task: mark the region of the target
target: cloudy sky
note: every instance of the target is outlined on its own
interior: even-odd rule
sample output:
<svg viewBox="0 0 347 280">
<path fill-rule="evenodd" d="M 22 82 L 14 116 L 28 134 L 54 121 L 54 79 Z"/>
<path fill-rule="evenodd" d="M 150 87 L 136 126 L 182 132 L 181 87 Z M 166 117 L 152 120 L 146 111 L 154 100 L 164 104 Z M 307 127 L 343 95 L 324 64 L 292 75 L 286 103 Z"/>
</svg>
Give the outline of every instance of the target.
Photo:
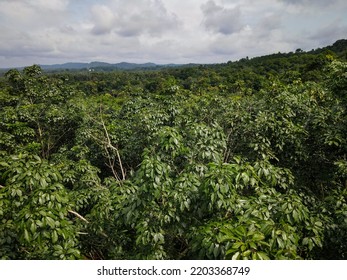
<svg viewBox="0 0 347 280">
<path fill-rule="evenodd" d="M 78 62 L 103 61 L 113 63 L 124 61 L 140 63 L 144 62 L 165 63 L 217 63 L 237 60 L 247 56 L 251 57 L 278 52 L 295 51 L 298 47 L 307 50 L 332 44 L 338 39 L 347 38 L 347 0 L 341 0 L 128 0 L 0 0 L 0 68 L 31 65 L 35 63 L 46 64 Z"/>
</svg>

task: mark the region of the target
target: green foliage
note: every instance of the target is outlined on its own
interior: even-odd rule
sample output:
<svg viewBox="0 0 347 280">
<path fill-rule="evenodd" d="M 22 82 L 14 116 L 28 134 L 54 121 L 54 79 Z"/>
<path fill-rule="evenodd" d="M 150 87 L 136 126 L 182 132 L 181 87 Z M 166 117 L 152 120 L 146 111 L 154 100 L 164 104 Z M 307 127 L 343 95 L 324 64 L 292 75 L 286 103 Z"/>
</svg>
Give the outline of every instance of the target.
<svg viewBox="0 0 347 280">
<path fill-rule="evenodd" d="M 0 259 L 305 259 L 346 259 L 347 199 L 346 192 L 347 172 L 346 63 L 333 58 L 339 57 L 342 41 L 325 54 L 320 52 L 281 54 L 218 65 L 186 67 L 144 72 L 71 73 L 44 74 L 36 64 L 24 70 L 9 70 L 0 83 Z"/>
<path fill-rule="evenodd" d="M 68 216 L 68 210 L 71 206 L 68 193 L 62 184 L 62 176 L 56 168 L 37 156 L 32 156 L 25 154 L 21 154 L 17 156 L 11 156 L 0 162 L 3 173 L 2 178 L 4 185 L 1 191 L 1 200 L 3 205 L 1 215 L 2 224 L 0 232 L 1 236 L 1 256 L 6 258 L 41 259 L 72 259 L 81 257 L 76 236 L 77 230 Z"/>
<path fill-rule="evenodd" d="M 0 141 L 0 147 L 5 150 L 11 153 L 24 152 L 26 151 L 40 156 L 44 158 L 49 158 L 51 154 L 55 152 L 63 145 L 70 145 L 69 141 L 74 135 L 74 130 L 79 121 L 80 115 L 70 98 L 74 93 L 76 98 L 79 94 L 72 91 L 59 80 L 51 79 L 41 74 L 41 69 L 36 65 L 24 68 L 23 74 L 15 70 L 11 70 L 5 74 L 8 80 L 8 87 L 6 91 L 0 93 L 0 106 L 2 106 L 0 128 L 1 128 Z"/>
</svg>

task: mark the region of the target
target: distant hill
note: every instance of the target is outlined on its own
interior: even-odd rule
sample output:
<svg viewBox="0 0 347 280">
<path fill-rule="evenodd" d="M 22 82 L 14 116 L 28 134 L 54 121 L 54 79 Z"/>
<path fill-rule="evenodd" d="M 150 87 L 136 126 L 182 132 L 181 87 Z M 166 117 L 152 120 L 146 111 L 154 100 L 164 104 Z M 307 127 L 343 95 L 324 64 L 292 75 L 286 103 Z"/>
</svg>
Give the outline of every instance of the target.
<svg viewBox="0 0 347 280">
<path fill-rule="evenodd" d="M 62 70 L 83 70 L 83 69 L 95 71 L 101 71 L 124 70 L 152 70 L 156 69 L 172 67 L 193 66 L 202 65 L 200 64 L 157 64 L 149 62 L 141 64 L 124 62 L 116 63 L 114 64 L 95 61 L 97 62 L 83 63 L 73 63 L 71 62 L 63 64 L 47 65 L 40 65 L 43 69 L 47 71 Z M 263 63 L 266 59 L 273 59 L 287 57 L 291 57 L 296 55 L 305 54 L 313 54 L 311 55 L 323 54 L 329 52 L 333 52 L 339 59 L 346 60 L 347 58 L 347 39 L 341 39 L 332 44 L 332 45 L 307 51 L 302 51 L 301 49 L 297 49 L 295 53 L 294 52 L 284 53 L 277 53 L 251 58 L 253 59 L 249 60 L 256 64 L 258 61 Z M 244 58 L 239 61 L 237 61 L 234 63 L 244 62 Z"/>
<path fill-rule="evenodd" d="M 44 71 L 51 71 L 53 72 L 58 71 L 73 70 L 77 71 L 81 70 L 98 71 L 128 70 L 154 70 L 163 68 L 178 67 L 183 67 L 198 66 L 203 64 L 196 64 L 192 63 L 188 64 L 157 64 L 149 62 L 147 63 L 131 63 L 127 62 L 113 63 L 95 61 L 90 63 L 70 62 L 62 64 L 44 65 L 40 65 Z M 304 51 L 298 48 L 295 52 L 281 53 L 276 53 L 255 57 L 250 59 L 246 58 L 241 59 L 238 61 L 228 61 L 227 64 L 234 64 L 238 65 L 243 64 L 247 65 L 251 63 L 254 67 L 258 64 L 262 65 L 270 60 L 273 62 L 277 59 L 293 57 L 298 57 L 298 55 L 311 54 L 311 55 L 326 54 L 331 52 L 338 58 L 342 60 L 347 60 L 347 39 L 340 39 L 330 46 L 309 50 L 311 51 Z M 0 74 L 2 74 L 12 68 L 0 68 Z M 211 64 L 209 65 L 219 66 L 226 63 L 221 63 L 219 64 Z M 21 70 L 25 67 L 13 67 Z"/>
<path fill-rule="evenodd" d="M 178 64 L 169 64 L 161 65 L 149 62 L 140 64 L 134 63 L 122 62 L 113 64 L 104 62 L 95 61 L 95 62 L 86 63 L 70 62 L 62 64 L 46 65 L 40 65 L 42 69 L 47 71 L 58 70 L 83 70 L 81 69 L 100 71 L 125 70 L 148 69 L 153 69 L 167 67 L 182 66 Z"/>
</svg>

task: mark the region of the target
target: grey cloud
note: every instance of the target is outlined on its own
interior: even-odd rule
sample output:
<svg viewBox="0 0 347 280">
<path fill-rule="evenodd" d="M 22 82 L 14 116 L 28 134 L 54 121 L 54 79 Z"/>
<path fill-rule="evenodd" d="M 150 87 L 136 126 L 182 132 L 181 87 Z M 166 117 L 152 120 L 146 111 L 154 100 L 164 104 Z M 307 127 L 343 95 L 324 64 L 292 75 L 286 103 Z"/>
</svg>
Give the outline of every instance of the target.
<svg viewBox="0 0 347 280">
<path fill-rule="evenodd" d="M 308 5 L 325 6 L 330 6 L 333 4 L 334 4 L 340 0 L 328 0 L 330 1 L 322 0 L 279 0 L 277 1 L 282 2 L 293 5 L 299 5 L 304 6 Z"/>
<path fill-rule="evenodd" d="M 0 56 L 7 57 L 17 57 L 38 56 L 43 56 L 48 55 L 52 52 L 53 48 L 50 44 L 42 44 L 42 42 L 39 38 L 23 32 L 19 32 L 9 29 L 4 30 L 0 30 L 2 34 L 2 38 L 7 38 L 1 41 L 0 46 Z"/>
<path fill-rule="evenodd" d="M 274 14 L 266 16 L 260 20 L 259 25 L 261 28 L 262 29 L 271 30 L 279 28 L 281 24 L 281 18 L 280 16 L 276 14 Z"/>
<path fill-rule="evenodd" d="M 319 45 L 327 45 L 334 41 L 338 39 L 345 38 L 346 38 L 347 34 L 347 25 L 342 24 L 338 19 L 337 21 L 330 23 L 330 24 L 319 29 L 309 36 L 309 39 L 315 41 L 319 43 Z"/>
<path fill-rule="evenodd" d="M 76 33 L 76 29 L 71 25 L 68 24 L 61 26 L 59 29 L 60 32 L 67 34 L 74 34 Z"/>
<path fill-rule="evenodd" d="M 229 35 L 236 32 L 240 31 L 243 27 L 241 20 L 241 11 L 239 7 L 233 8 L 225 8 L 216 4 L 213 0 L 208 1 L 208 2 L 201 6 L 202 11 L 204 16 L 203 23 L 207 30 L 214 32 L 220 33 L 225 35 Z"/>
<path fill-rule="evenodd" d="M 50 1 L 44 0 L 1 0 L 1 2 L 8 3 L 23 5 L 29 7 L 36 9 L 45 10 L 51 10 L 55 11 L 60 10 L 65 10 L 69 4 L 69 0 L 48 0 Z"/>
<path fill-rule="evenodd" d="M 44 0 L 25 0 L 22 2 L 27 2 L 28 4 L 29 5 L 36 9 L 46 10 L 50 10 L 55 12 L 59 11 L 63 11 L 66 10 L 67 6 L 68 6 L 69 0 L 48 0 L 50 1 Z"/>
<path fill-rule="evenodd" d="M 168 12 L 161 1 L 155 0 L 147 0 L 135 1 L 133 0 L 125 1 L 116 0 L 107 2 L 105 5 L 97 5 L 92 8 L 92 17 L 93 27 L 92 32 L 95 34 L 104 34 L 114 32 L 125 37 L 130 37 L 144 34 L 148 34 L 152 36 L 159 36 L 164 33 L 177 28 L 179 22 L 176 15 Z"/>
<path fill-rule="evenodd" d="M 263 39 L 265 39 L 269 37 L 273 31 L 279 29 L 281 26 L 281 19 L 280 15 L 276 14 L 273 14 L 265 16 L 257 21 L 253 29 L 255 37 Z"/>
<path fill-rule="evenodd" d="M 0 0 L 0 67 L 38 63 L 45 64 L 72 61 L 90 61 L 97 60 L 113 62 L 122 61 L 145 62 L 143 61 L 189 63 L 187 62 L 214 63 L 282 51 L 291 51 L 297 48 L 310 49 L 333 43 L 337 39 L 346 38 L 347 20 L 345 16 L 347 4 L 346 0 L 334 0 L 330 1 L 316 0 L 203 0 L 100 0 Z"/>
<path fill-rule="evenodd" d="M 92 15 L 92 19 L 94 24 L 92 31 L 92 33 L 97 35 L 104 34 L 111 32 L 111 31 L 114 26 L 115 20 L 115 15 L 111 9 L 104 5 L 96 5 L 98 6 L 93 6 L 91 11 Z"/>
<path fill-rule="evenodd" d="M 47 28 L 51 26 L 56 26 L 57 23 L 66 21 L 68 17 L 67 7 L 68 1 L 66 0 L 55 0 L 51 1 L 37 0 L 38 1 L 30 0 L 22 0 L 24 1 L 15 0 L 11 1 L 7 0 L 0 0 L 0 23 L 4 26 L 12 27 L 29 32 L 32 30 L 43 29 Z"/>
</svg>

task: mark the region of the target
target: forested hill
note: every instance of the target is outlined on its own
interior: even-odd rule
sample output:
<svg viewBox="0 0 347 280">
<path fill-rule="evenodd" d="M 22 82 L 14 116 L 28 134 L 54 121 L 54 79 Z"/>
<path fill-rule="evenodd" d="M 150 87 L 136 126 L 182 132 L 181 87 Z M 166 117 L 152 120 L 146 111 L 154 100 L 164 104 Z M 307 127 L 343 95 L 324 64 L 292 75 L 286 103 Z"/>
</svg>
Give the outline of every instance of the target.
<svg viewBox="0 0 347 280">
<path fill-rule="evenodd" d="M 290 63 L 299 64 L 305 64 L 305 62 L 300 59 L 309 59 L 318 55 L 321 56 L 331 55 L 335 58 L 346 61 L 347 59 L 347 39 L 342 39 L 335 42 L 333 45 L 321 48 L 314 49 L 310 51 L 303 51 L 302 49 L 298 49 L 294 52 L 284 53 L 279 53 L 257 57 L 249 59 L 248 57 L 235 62 L 228 61 L 228 65 L 233 64 L 237 67 L 241 65 L 257 67 L 258 68 L 265 64 L 270 64 L 266 71 L 275 64 L 279 64 L 273 70 L 286 66 L 281 61 L 286 60 L 290 60 Z M 132 63 L 126 62 L 114 63 L 110 63 L 94 61 L 89 63 L 81 63 L 69 62 L 62 64 L 44 65 L 40 65 L 41 69 L 47 72 L 72 71 L 95 71 L 99 72 L 120 71 L 132 71 L 137 70 L 144 71 L 149 70 L 151 71 L 156 70 L 160 70 L 164 68 L 179 67 L 192 67 L 201 65 L 203 64 L 173 64 L 175 63 L 167 64 L 157 64 L 149 62 L 147 63 Z M 0 74 L 5 72 L 10 69 L 0 69 Z M 219 66 L 224 65 L 223 64 L 216 64 Z M 25 67 L 21 67 L 20 71 Z"/>
<path fill-rule="evenodd" d="M 332 45 L 327 47 L 314 49 L 310 51 L 304 51 L 298 48 L 295 52 L 283 53 L 279 53 L 257 57 L 249 59 L 250 58 L 244 58 L 234 62 L 229 61 L 227 64 L 228 68 L 233 68 L 237 71 L 246 69 L 255 73 L 265 76 L 269 76 L 270 74 L 281 75 L 294 75 L 300 73 L 302 78 L 307 79 L 314 79 L 314 75 L 319 75 L 319 71 L 329 59 L 337 59 L 341 61 L 347 61 L 347 39 L 342 39 L 337 41 Z M 218 64 L 214 65 L 215 69 L 226 67 L 225 64 Z"/>
<path fill-rule="evenodd" d="M 342 39 L 335 42 L 333 45 L 321 48 L 314 49 L 310 51 L 303 51 L 302 49 L 298 49 L 294 52 L 284 53 L 279 53 L 257 57 L 251 59 L 245 58 L 235 62 L 228 61 L 228 64 L 234 64 L 238 65 L 243 64 L 258 67 L 268 63 L 275 64 L 277 60 L 280 65 L 277 67 L 285 67 L 285 65 L 281 65 L 281 60 L 291 60 L 291 63 L 298 64 L 305 64 L 306 60 L 312 59 L 314 57 L 323 57 L 329 54 L 338 59 L 346 61 L 347 59 L 347 39 Z M 159 70 L 164 68 L 177 67 L 192 67 L 201 65 L 203 64 L 165 64 L 145 63 L 141 64 L 122 62 L 113 64 L 102 62 L 93 62 L 89 63 L 71 63 L 52 65 L 42 65 L 41 68 L 47 71 L 52 70 L 86 70 L 101 71 L 124 70 Z"/>
<path fill-rule="evenodd" d="M 40 66 L 43 70 L 48 71 L 62 71 L 75 70 L 75 71 L 79 70 L 90 71 L 103 71 L 126 70 L 157 70 L 163 68 L 177 66 L 174 64 L 159 65 L 154 63 L 140 63 L 142 64 L 123 62 L 113 64 L 102 62 L 80 63 L 70 63 L 50 65 L 42 65 Z"/>
<path fill-rule="evenodd" d="M 251 59 L 253 62 L 257 62 L 269 59 L 278 58 L 287 58 L 292 56 L 295 55 L 295 56 L 308 54 L 317 55 L 327 55 L 329 54 L 341 60 L 347 60 L 347 39 L 341 39 L 332 44 L 332 45 L 321 48 L 313 49 L 309 51 L 304 51 L 300 48 L 295 50 L 295 52 L 281 53 L 272 54 L 258 57 Z M 245 59 L 241 59 L 242 62 Z"/>
<path fill-rule="evenodd" d="M 65 71 L 45 74 L 38 65 L 6 71 L 0 82 L 0 259 L 347 259 L 347 83 L 346 40 L 340 40 L 332 46 L 307 52 L 299 50 L 286 54 L 277 54 L 221 64 L 166 68 L 149 71 Z"/>
<path fill-rule="evenodd" d="M 42 65 L 41 68 L 47 71 L 52 70 L 86 70 L 101 71 L 124 70 L 158 70 L 163 68 L 174 67 L 186 67 L 195 66 L 199 64 L 164 64 L 146 63 L 140 64 L 123 62 L 114 64 L 102 62 L 92 62 L 90 63 L 69 63 L 53 65 Z M 314 49 L 310 51 L 305 51 L 298 49 L 294 52 L 284 53 L 280 53 L 258 57 L 250 59 L 242 59 L 237 63 L 244 63 L 247 61 L 255 66 L 258 66 L 269 61 L 278 60 L 291 58 L 304 57 L 305 59 L 305 55 L 325 55 L 330 54 L 336 58 L 343 60 L 347 60 L 347 39 L 343 39 L 336 41 L 333 45 L 321 48 Z"/>
</svg>

